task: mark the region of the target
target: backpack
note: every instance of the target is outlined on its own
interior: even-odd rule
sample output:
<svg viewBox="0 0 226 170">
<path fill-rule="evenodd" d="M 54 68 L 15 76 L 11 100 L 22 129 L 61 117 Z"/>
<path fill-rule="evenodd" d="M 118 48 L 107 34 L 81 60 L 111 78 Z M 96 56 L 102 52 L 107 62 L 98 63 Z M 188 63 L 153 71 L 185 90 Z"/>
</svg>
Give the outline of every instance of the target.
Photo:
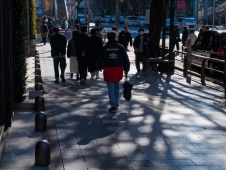
<svg viewBox="0 0 226 170">
<path fill-rule="evenodd" d="M 42 31 L 44 32 L 48 32 L 47 25 L 45 24 L 43 24 Z"/>
</svg>

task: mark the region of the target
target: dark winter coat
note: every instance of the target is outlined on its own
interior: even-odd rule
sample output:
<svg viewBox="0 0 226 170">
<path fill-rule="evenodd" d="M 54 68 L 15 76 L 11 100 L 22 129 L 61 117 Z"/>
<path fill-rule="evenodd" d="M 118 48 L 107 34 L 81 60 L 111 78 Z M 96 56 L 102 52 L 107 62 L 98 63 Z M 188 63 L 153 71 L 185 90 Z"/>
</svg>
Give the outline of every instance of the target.
<svg viewBox="0 0 226 170">
<path fill-rule="evenodd" d="M 102 49 L 102 59 L 104 74 L 104 80 L 107 82 L 118 82 L 122 79 L 123 75 L 123 70 L 126 72 L 128 72 L 130 68 L 130 64 L 129 59 L 127 53 L 125 49 L 122 45 L 117 43 L 117 41 L 113 40 L 112 41 L 108 41 L 104 47 Z"/>
<path fill-rule="evenodd" d="M 70 58 L 72 56 L 76 56 L 76 44 L 75 40 L 71 39 L 72 40 L 69 40 L 67 48 L 67 57 Z"/>
<path fill-rule="evenodd" d="M 89 40 L 89 36 L 84 33 L 80 33 L 80 34 L 76 36 L 76 47 L 77 59 L 80 60 L 88 61 L 88 56 Z M 85 56 L 83 56 L 81 55 L 83 51 L 85 52 Z"/>
<path fill-rule="evenodd" d="M 148 54 L 149 50 L 148 48 L 149 42 L 148 38 L 144 35 L 142 36 L 144 36 L 143 43 L 143 49 L 144 47 L 143 52 L 147 54 Z M 140 41 L 140 35 L 139 35 L 135 37 L 133 44 L 134 49 L 137 49 L 135 48 L 139 49 L 141 39 Z M 144 44 L 147 43 L 147 45 Z"/>
<path fill-rule="evenodd" d="M 97 71 L 100 70 L 101 64 L 101 53 L 102 47 L 103 47 L 101 38 L 97 36 L 91 36 L 89 39 L 88 57 L 88 71 L 91 72 Z"/>
<path fill-rule="evenodd" d="M 186 40 L 188 36 L 188 30 L 184 30 L 182 33 L 182 44 L 185 45 Z"/>
<path fill-rule="evenodd" d="M 52 57 L 55 57 L 59 55 L 60 52 L 62 54 L 60 55 L 65 55 L 66 53 L 66 49 L 67 41 L 65 36 L 59 33 L 55 33 L 54 35 L 50 37 L 51 54 Z"/>
<path fill-rule="evenodd" d="M 180 36 L 179 29 L 175 28 L 174 31 L 174 43 L 178 43 L 180 39 Z"/>
<path fill-rule="evenodd" d="M 124 45 L 128 45 L 129 42 L 131 47 L 132 45 L 132 38 L 131 34 L 127 31 L 128 32 L 121 31 L 119 34 L 119 40 L 118 40 L 120 44 Z"/>
</svg>

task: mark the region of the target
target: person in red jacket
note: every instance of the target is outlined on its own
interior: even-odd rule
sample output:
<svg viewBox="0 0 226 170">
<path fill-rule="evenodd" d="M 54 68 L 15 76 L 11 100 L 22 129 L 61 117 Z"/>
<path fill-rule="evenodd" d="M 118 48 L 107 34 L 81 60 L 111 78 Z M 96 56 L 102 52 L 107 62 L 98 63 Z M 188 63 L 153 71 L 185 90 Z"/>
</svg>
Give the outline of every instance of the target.
<svg viewBox="0 0 226 170">
<path fill-rule="evenodd" d="M 119 83 L 120 81 L 123 77 L 123 70 L 126 77 L 128 73 L 130 68 L 130 62 L 127 53 L 125 49 L 122 45 L 117 43 L 116 38 L 116 33 L 112 31 L 107 33 L 108 42 L 106 44 L 102 49 L 102 54 L 103 70 L 104 80 L 106 81 L 108 89 L 108 93 L 110 101 L 111 109 L 110 107 L 109 112 L 114 113 L 116 113 L 117 109 L 119 106 L 118 99 L 119 101 Z"/>
</svg>

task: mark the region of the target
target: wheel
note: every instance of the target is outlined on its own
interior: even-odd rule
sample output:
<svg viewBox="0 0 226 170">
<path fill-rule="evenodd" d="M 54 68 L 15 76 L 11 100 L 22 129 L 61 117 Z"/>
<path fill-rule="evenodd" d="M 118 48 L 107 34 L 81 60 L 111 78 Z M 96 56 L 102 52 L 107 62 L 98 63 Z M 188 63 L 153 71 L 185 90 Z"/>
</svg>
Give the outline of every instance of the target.
<svg viewBox="0 0 226 170">
<path fill-rule="evenodd" d="M 209 64 L 209 68 L 214 69 L 215 69 L 215 67 L 214 63 L 210 62 Z M 212 75 L 214 75 L 214 71 L 213 70 L 209 70 L 209 73 Z"/>
</svg>

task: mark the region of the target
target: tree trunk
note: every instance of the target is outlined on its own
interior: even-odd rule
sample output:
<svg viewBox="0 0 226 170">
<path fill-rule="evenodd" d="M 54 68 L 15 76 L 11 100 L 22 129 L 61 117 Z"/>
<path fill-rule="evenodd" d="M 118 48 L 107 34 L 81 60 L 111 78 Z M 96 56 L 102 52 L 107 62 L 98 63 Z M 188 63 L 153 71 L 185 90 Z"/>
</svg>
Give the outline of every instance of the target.
<svg viewBox="0 0 226 170">
<path fill-rule="evenodd" d="M 166 0 L 153 0 L 151 1 L 150 18 L 150 27 L 149 32 L 151 40 L 159 56 L 159 48 L 160 40 L 160 36 L 162 25 L 162 19 L 163 15 L 165 12 L 163 10 L 163 3 L 166 3 Z"/>
</svg>

